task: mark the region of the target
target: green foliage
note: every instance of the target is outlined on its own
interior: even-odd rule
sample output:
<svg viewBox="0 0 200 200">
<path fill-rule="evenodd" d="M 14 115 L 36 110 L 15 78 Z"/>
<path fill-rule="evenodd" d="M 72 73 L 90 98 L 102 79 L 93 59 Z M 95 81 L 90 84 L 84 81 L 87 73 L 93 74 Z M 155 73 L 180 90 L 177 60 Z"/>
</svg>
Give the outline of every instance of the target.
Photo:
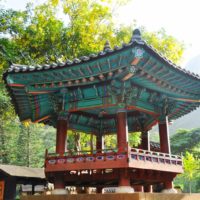
<svg viewBox="0 0 200 200">
<path fill-rule="evenodd" d="M 174 134 L 171 138 L 172 153 L 175 154 L 185 153 L 186 151 L 193 152 L 193 154 L 197 156 L 198 155 L 200 154 L 200 128 L 198 128 L 196 129 L 187 130 L 183 129 L 178 130 L 176 134 Z"/>
<path fill-rule="evenodd" d="M 0 135 L 1 147 L 1 155 L 0 163 L 20 165 L 24 166 L 41 167 L 43 166 L 45 149 L 47 149 L 51 152 L 55 152 L 55 129 L 51 128 L 51 127 L 39 125 L 31 124 L 27 126 L 20 123 L 18 119 L 16 119 L 11 121 L 7 120 L 2 127 L 3 131 Z"/>
<path fill-rule="evenodd" d="M 116 148 L 117 148 L 117 138 L 116 134 L 112 134 L 110 135 L 106 135 L 104 136 L 105 144 L 105 148 L 109 149 Z M 127 138 L 129 138 L 128 142 L 131 147 L 135 147 L 139 145 L 141 141 L 141 132 L 132 132 L 134 133 L 129 133 L 129 137 Z"/>
<path fill-rule="evenodd" d="M 111 134 L 109 135 L 105 135 L 104 138 L 104 148 L 107 149 L 113 149 L 117 148 L 117 139 L 116 134 Z"/>
<path fill-rule="evenodd" d="M 143 36 L 147 41 L 150 44 L 155 48 L 161 53 L 169 59 L 175 63 L 180 63 L 181 59 L 180 58 L 182 57 L 184 50 L 184 44 L 180 42 L 172 36 L 168 35 L 164 29 L 162 29 L 156 32 L 148 32 L 143 29 L 144 34 Z"/>
<path fill-rule="evenodd" d="M 184 176 L 190 180 L 192 180 L 194 178 L 194 174 L 196 170 L 197 170 L 199 166 L 197 161 L 191 153 L 187 152 L 186 153 L 183 160 L 184 164 L 184 168 L 185 172 Z"/>
<path fill-rule="evenodd" d="M 200 191 L 200 180 L 199 182 L 200 176 L 200 157 L 199 159 L 200 151 L 200 129 L 198 128 L 199 129 L 186 130 L 182 129 L 177 131 L 178 132 L 171 137 L 171 141 L 172 153 L 174 154 L 178 154 L 182 153 L 184 155 L 183 159 L 184 167 L 184 173 L 178 176 L 175 180 L 175 184 L 180 185 L 182 188 L 184 192 L 196 192 Z"/>
<path fill-rule="evenodd" d="M 135 132 L 133 133 L 129 133 L 129 145 L 132 147 L 137 147 L 141 142 L 141 132 Z"/>
<path fill-rule="evenodd" d="M 188 192 L 195 192 L 200 191 L 200 185 L 198 181 L 199 181 L 200 175 L 200 160 L 194 157 L 192 153 L 186 152 L 184 158 L 183 156 L 184 169 L 184 173 L 178 176 L 175 181 L 175 184 L 178 184 L 182 186 L 183 191 Z"/>
</svg>

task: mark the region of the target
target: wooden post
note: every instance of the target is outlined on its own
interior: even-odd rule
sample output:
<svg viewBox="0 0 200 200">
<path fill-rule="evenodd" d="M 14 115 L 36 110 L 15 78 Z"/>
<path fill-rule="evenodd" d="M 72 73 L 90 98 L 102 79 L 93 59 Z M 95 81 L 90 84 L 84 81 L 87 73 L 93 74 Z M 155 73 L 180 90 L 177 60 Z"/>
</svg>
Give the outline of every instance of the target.
<svg viewBox="0 0 200 200">
<path fill-rule="evenodd" d="M 55 178 L 54 176 L 54 189 L 52 194 L 65 194 L 66 192 L 65 187 L 65 183 L 63 173 L 58 173 L 58 172 L 54 174 Z"/>
<path fill-rule="evenodd" d="M 16 198 L 16 184 L 17 182 L 16 177 L 13 177 L 9 176 L 5 178 L 4 193 L 4 200 L 15 200 Z"/>
<path fill-rule="evenodd" d="M 93 153 L 93 149 L 94 151 L 93 144 L 93 134 L 91 134 L 90 137 L 90 149 L 92 155 Z"/>
<path fill-rule="evenodd" d="M 4 198 L 4 193 L 5 185 L 5 181 L 4 180 L 0 180 L 0 200 L 3 200 Z"/>
<path fill-rule="evenodd" d="M 101 186 L 97 186 L 96 189 L 96 193 L 102 193 L 102 191 L 103 187 Z"/>
<path fill-rule="evenodd" d="M 172 181 L 169 180 L 167 181 L 165 181 L 164 184 L 164 189 L 161 191 L 164 193 L 177 193 L 177 191 L 178 190 L 174 189 L 173 185 L 173 181 L 171 180 Z"/>
<path fill-rule="evenodd" d="M 35 185 L 36 184 L 32 183 L 32 189 L 31 194 L 34 195 L 35 191 Z"/>
<path fill-rule="evenodd" d="M 144 192 L 143 186 L 141 185 L 134 185 L 133 187 L 135 192 Z"/>
<path fill-rule="evenodd" d="M 117 113 L 117 139 L 118 151 L 121 152 L 128 151 L 128 130 L 127 119 L 127 115 L 126 110 L 119 109 Z M 126 169 L 121 168 L 123 169 L 119 169 L 119 176 L 118 189 L 115 191 L 118 193 L 124 193 L 128 192 L 132 193 L 134 191 L 132 187 L 130 185 L 130 177 L 128 169 L 124 168 Z"/>
<path fill-rule="evenodd" d="M 127 119 L 127 115 L 125 110 L 119 110 L 117 113 L 117 143 L 118 151 L 123 151 L 127 150 L 128 146 L 128 130 Z"/>
<path fill-rule="evenodd" d="M 123 151 L 125 150 L 123 149 L 128 147 L 128 134 L 127 119 L 127 115 L 125 110 L 119 110 L 117 113 L 117 139 L 118 151 Z M 128 176 L 127 175 L 127 170 L 125 169 L 120 169 L 119 174 L 119 181 L 118 185 L 121 186 L 130 186 L 130 180 Z"/>
<path fill-rule="evenodd" d="M 64 145 L 66 145 L 67 127 L 67 117 L 63 116 L 59 116 L 58 119 L 57 124 L 57 128 L 56 143 L 56 153 L 62 155 L 64 154 L 65 150 L 65 148 L 68 148 Z"/>
<path fill-rule="evenodd" d="M 118 185 L 121 186 L 130 186 L 130 178 L 128 172 L 128 170 L 126 169 L 120 169 L 119 174 L 119 181 Z"/>
<path fill-rule="evenodd" d="M 169 135 L 168 122 L 168 118 L 167 116 L 163 118 L 159 123 L 159 128 L 160 144 L 160 152 L 170 154 L 171 152 L 169 140 Z"/>
<path fill-rule="evenodd" d="M 147 130 L 146 132 L 142 132 L 141 137 L 141 147 L 142 149 L 150 151 L 150 144 L 149 137 L 149 133 Z"/>
<path fill-rule="evenodd" d="M 61 112 L 58 118 L 57 125 L 56 145 L 56 153 L 60 155 L 60 156 L 64 154 L 65 152 L 65 147 L 67 132 L 67 128 L 68 118 L 67 113 L 63 112 Z M 65 186 L 64 177 L 62 173 L 55 173 L 54 176 L 54 192 L 53 190 L 52 194 L 66 194 Z"/>
<path fill-rule="evenodd" d="M 144 192 L 152 193 L 153 191 L 152 185 L 145 185 L 144 188 Z"/>
<path fill-rule="evenodd" d="M 102 152 L 102 150 L 104 147 L 104 139 L 103 135 L 98 134 L 96 137 L 96 149 L 98 153 Z"/>
<path fill-rule="evenodd" d="M 171 181 L 166 181 L 164 184 L 164 188 L 167 189 L 172 189 L 173 187 L 173 182 Z"/>
</svg>

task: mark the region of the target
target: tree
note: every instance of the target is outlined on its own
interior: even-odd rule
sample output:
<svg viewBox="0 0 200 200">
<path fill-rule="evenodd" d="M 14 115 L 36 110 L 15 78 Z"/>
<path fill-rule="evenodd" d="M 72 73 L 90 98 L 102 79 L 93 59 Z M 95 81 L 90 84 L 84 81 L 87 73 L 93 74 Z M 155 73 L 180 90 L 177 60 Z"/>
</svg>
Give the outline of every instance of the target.
<svg viewBox="0 0 200 200">
<path fill-rule="evenodd" d="M 129 133 L 129 145 L 132 147 L 137 147 L 141 142 L 141 132 L 135 132 L 133 133 Z"/>
<path fill-rule="evenodd" d="M 200 167 L 199 169 L 200 163 L 199 157 L 200 153 L 200 130 L 199 128 L 197 129 L 186 130 L 182 129 L 178 130 L 173 136 L 172 134 L 171 141 L 172 153 L 174 154 L 178 154 L 182 153 L 184 155 L 183 159 L 184 167 L 184 173 L 176 178 L 175 180 L 175 184 L 177 184 L 181 185 L 184 191 L 191 192 L 197 192 L 200 188 L 200 182 L 198 181 L 200 176 Z"/>
<path fill-rule="evenodd" d="M 184 191 L 191 192 L 189 193 L 197 191 L 199 186 L 197 183 L 198 177 L 200 177 L 199 172 L 198 173 L 199 168 L 200 160 L 194 157 L 192 153 L 186 152 L 184 158 L 183 156 L 184 172 L 183 174 L 179 175 L 175 181 L 176 184 L 181 184 L 184 190 Z M 196 181 L 196 185 L 195 183 Z"/>
<path fill-rule="evenodd" d="M 192 180 L 196 177 L 194 176 L 196 172 L 196 171 L 199 167 L 199 163 L 198 160 L 195 159 L 193 155 L 188 152 L 186 152 L 186 154 L 183 161 L 184 161 L 184 168 L 185 172 L 184 175 L 189 181 L 189 191 L 191 194 L 192 190 Z"/>
<path fill-rule="evenodd" d="M 183 55 L 184 48 L 185 48 L 183 43 L 179 42 L 177 39 L 172 36 L 167 34 L 164 28 L 156 32 L 151 32 L 145 31 L 145 27 L 144 29 L 143 27 L 144 37 L 148 42 L 150 44 L 165 56 L 169 59 L 175 63 L 180 63 L 182 55 Z"/>
<path fill-rule="evenodd" d="M 185 153 L 186 151 L 193 152 L 193 154 L 198 156 L 200 152 L 200 128 L 196 128 L 198 129 L 184 130 L 186 129 L 180 129 L 173 135 L 172 136 L 170 140 L 171 140 L 172 153 L 175 154 Z"/>
<path fill-rule="evenodd" d="M 7 131 L 7 130 L 10 125 L 11 128 L 12 124 L 10 123 L 13 119 L 14 120 L 15 117 L 13 117 L 13 109 L 11 105 L 10 98 L 7 96 L 5 91 L 3 87 L 0 87 L 1 90 L 0 95 L 0 147 L 1 145 L 0 152 L 0 158 L 1 156 L 0 162 L 8 163 L 10 159 L 9 158 L 10 154 L 11 155 L 9 152 L 9 141 L 13 136 L 13 132 L 11 132 Z"/>
</svg>

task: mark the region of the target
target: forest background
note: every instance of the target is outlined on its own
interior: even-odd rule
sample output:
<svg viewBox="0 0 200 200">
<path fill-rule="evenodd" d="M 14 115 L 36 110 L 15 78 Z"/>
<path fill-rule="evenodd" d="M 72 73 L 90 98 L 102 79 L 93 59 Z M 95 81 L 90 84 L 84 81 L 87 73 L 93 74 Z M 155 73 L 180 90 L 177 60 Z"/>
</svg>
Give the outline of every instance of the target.
<svg viewBox="0 0 200 200">
<path fill-rule="evenodd" d="M 118 8 L 128 3 L 128 0 L 120 0 L 116 1 L 106 0 L 65 0 L 61 1 L 57 0 L 49 0 L 42 4 L 34 7 L 32 3 L 27 4 L 26 9 L 22 11 L 18 11 L 4 8 L 4 2 L 0 0 L 0 163 L 36 167 L 43 167 L 44 163 L 44 153 L 46 148 L 51 152 L 55 152 L 55 128 L 39 124 L 21 123 L 18 118 L 6 90 L 2 77 L 3 73 L 9 66 L 12 63 L 31 65 L 59 62 L 96 52 L 101 51 L 106 41 L 110 42 L 111 46 L 120 45 L 124 42 L 129 42 L 133 30 L 137 25 L 136 21 L 129 25 L 116 25 L 114 22 L 115 13 Z M 171 146 L 173 154 L 182 154 L 184 157 L 185 169 L 185 173 L 177 177 L 175 181 L 175 185 L 180 185 L 184 192 L 200 192 L 200 127 L 199 128 L 190 130 L 179 130 L 175 133 L 171 133 Z M 165 56 L 178 65 L 181 60 L 185 48 L 184 44 L 172 36 L 168 35 L 164 29 L 154 32 L 149 32 L 144 27 L 140 27 L 143 38 Z M 67 141 L 71 149 L 75 149 L 76 140 L 75 133 L 80 135 L 80 150 L 88 150 L 93 145 L 95 149 L 95 138 L 92 143 L 90 136 L 84 133 L 76 133 L 69 131 Z M 137 146 L 140 142 L 140 133 L 130 133 L 130 144 Z M 115 147 L 116 143 L 116 136 L 106 136 L 106 148 Z M 158 134 L 153 134 L 151 138 L 154 141 L 158 141 Z M 59 17 L 62 12 L 62 18 Z"/>
</svg>

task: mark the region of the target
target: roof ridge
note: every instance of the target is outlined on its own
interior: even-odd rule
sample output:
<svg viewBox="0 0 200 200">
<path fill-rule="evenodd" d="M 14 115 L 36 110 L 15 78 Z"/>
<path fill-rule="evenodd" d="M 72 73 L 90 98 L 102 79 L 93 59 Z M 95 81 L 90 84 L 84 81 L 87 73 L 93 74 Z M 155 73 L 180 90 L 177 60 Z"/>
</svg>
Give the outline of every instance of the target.
<svg viewBox="0 0 200 200">
<path fill-rule="evenodd" d="M 57 62 L 42 64 L 31 65 L 15 64 L 11 64 L 7 71 L 3 74 L 5 74 L 5 77 L 7 73 L 30 72 L 34 72 L 44 70 L 53 69 L 71 66 L 84 63 L 87 62 L 103 57 L 107 55 L 115 53 L 131 46 L 135 44 L 137 45 L 141 45 L 148 48 L 150 50 L 156 55 L 170 66 L 177 70 L 194 78 L 199 80 L 200 79 L 200 75 L 196 74 L 177 65 L 170 60 L 165 56 L 159 52 L 156 48 L 149 44 L 143 39 L 142 38 L 141 33 L 139 29 L 135 29 L 132 34 L 132 35 L 131 39 L 129 43 L 122 43 L 121 46 L 114 46 L 114 48 L 110 47 L 109 41 L 106 41 L 103 50 L 96 53 L 92 53 L 88 55 L 84 55 L 79 57 L 80 58 L 75 58 L 72 60 L 67 59 L 66 62 Z"/>
</svg>

